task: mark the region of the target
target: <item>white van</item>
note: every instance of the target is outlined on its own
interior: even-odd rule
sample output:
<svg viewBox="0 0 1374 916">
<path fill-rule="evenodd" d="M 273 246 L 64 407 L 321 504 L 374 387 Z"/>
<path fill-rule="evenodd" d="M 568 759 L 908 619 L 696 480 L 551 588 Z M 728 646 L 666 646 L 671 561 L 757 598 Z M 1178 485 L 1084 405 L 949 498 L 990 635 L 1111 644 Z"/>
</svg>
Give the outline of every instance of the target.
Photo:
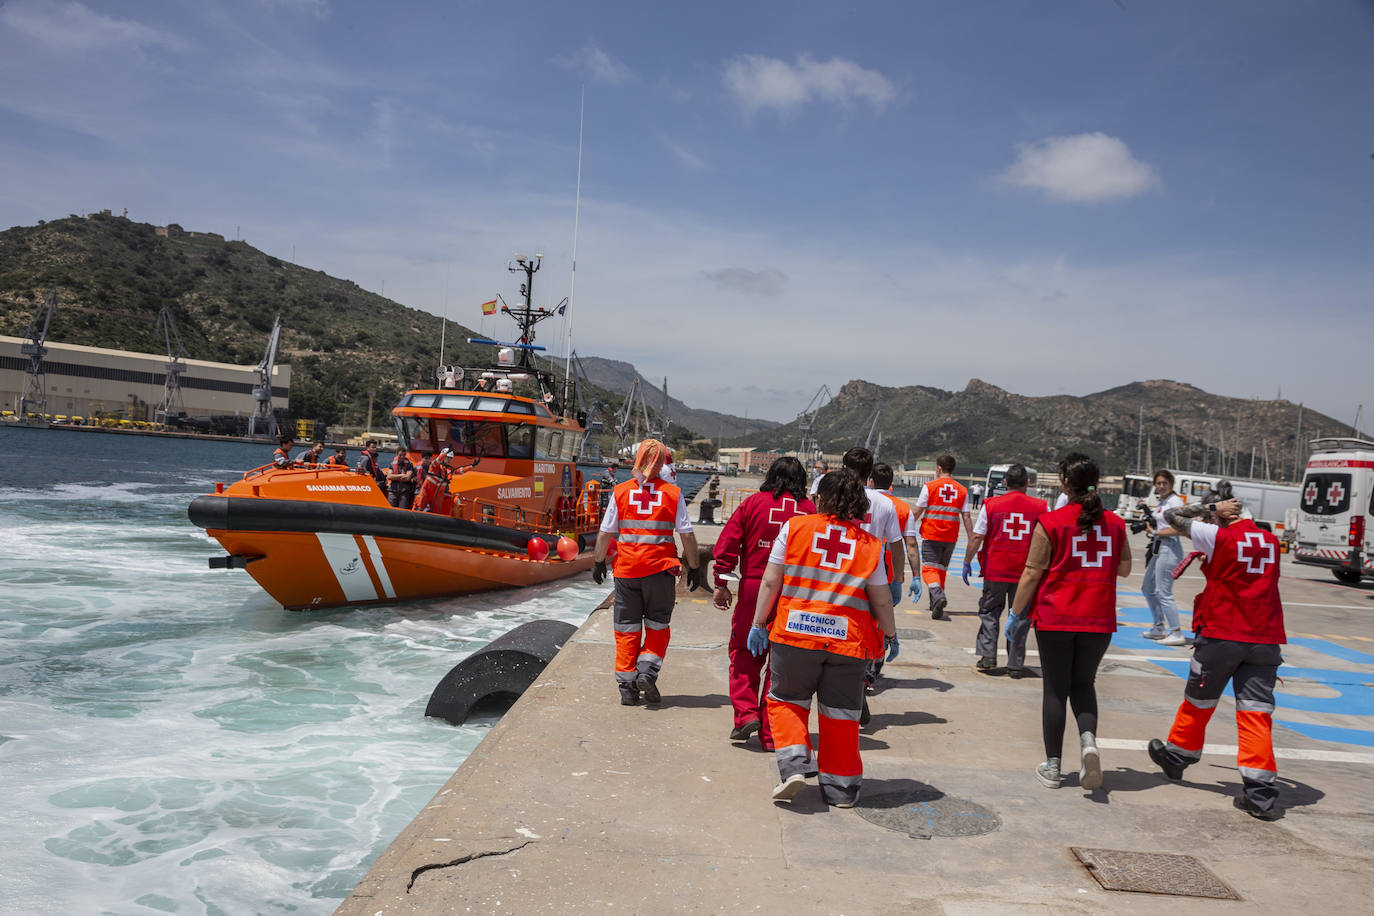
<svg viewBox="0 0 1374 916">
<path fill-rule="evenodd" d="M 1374 560 L 1371 556 L 1371 536 L 1374 530 L 1374 442 L 1351 438 L 1323 438 L 1312 441 L 1314 452 L 1308 462 L 1300 499 L 1295 556 L 1295 562 L 1329 568 L 1339 581 L 1354 584 L 1364 577 L 1374 577 Z"/>
<path fill-rule="evenodd" d="M 986 479 L 986 487 L 985 500 L 998 496 L 1006 494 L 1007 490 L 1005 479 L 1006 474 L 1011 464 L 999 464 L 990 466 Z M 1036 487 L 1038 480 L 1037 470 L 1030 468 L 1026 468 L 1028 479 L 1028 489 Z"/>
<path fill-rule="evenodd" d="M 1260 527 L 1281 535 L 1285 532 L 1288 511 L 1298 508 L 1301 487 L 1267 481 L 1236 478 L 1171 469 L 1175 479 L 1175 492 L 1187 503 L 1193 503 L 1215 487 L 1220 480 L 1226 479 L 1231 483 L 1234 495 L 1244 503 L 1245 512 Z M 1143 515 L 1141 505 L 1151 510 L 1159 503 L 1153 491 L 1153 478 L 1129 473 L 1123 481 L 1123 492 L 1116 512 L 1127 522 L 1137 520 Z"/>
</svg>

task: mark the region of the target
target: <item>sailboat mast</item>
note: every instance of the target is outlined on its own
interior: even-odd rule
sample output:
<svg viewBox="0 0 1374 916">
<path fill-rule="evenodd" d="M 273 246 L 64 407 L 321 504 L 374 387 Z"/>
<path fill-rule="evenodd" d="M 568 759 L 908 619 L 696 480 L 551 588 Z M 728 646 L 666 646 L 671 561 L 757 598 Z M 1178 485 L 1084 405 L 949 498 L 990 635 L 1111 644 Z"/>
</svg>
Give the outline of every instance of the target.
<svg viewBox="0 0 1374 916">
<path fill-rule="evenodd" d="M 572 263 L 566 332 L 565 382 L 562 400 L 565 416 L 569 414 L 569 390 L 571 375 L 572 331 L 572 322 L 574 311 L 575 280 L 580 209 L 580 192 L 583 146 L 583 132 L 585 113 L 585 84 L 581 91 L 579 126 L 578 166 L 577 171 L 574 228 L 572 252 Z"/>
</svg>

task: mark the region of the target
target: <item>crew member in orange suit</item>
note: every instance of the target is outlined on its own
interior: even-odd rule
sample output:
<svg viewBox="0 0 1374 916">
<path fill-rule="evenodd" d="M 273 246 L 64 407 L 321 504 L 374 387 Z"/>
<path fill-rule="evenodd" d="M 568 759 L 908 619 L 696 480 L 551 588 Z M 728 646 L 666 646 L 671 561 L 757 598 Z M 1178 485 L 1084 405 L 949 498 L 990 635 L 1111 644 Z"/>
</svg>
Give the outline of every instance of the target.
<svg viewBox="0 0 1374 916">
<path fill-rule="evenodd" d="M 1277 817 L 1276 763 L 1272 743 L 1274 689 L 1286 634 L 1278 585 L 1280 571 L 1278 543 L 1274 535 L 1242 516 L 1242 503 L 1233 497 L 1230 482 L 1222 481 L 1198 503 L 1165 509 L 1165 522 L 1188 537 L 1205 559 L 1202 568 L 1207 584 L 1194 601 L 1193 624 L 1196 635 L 1190 675 L 1167 741 L 1151 739 L 1147 753 L 1171 780 L 1181 779 L 1184 769 L 1201 758 L 1207 724 L 1227 684 L 1233 684 L 1239 742 L 1237 762 L 1243 786 L 1233 805 L 1257 818 L 1269 821 Z M 1199 514 L 1213 521 L 1194 520 Z"/>
<path fill-rule="evenodd" d="M 747 643 L 756 656 L 769 650 L 771 684 L 767 704 L 781 781 L 772 791 L 773 800 L 790 802 L 803 787 L 808 776 L 816 773 L 824 802 L 839 807 L 852 807 L 859 797 L 862 780 L 859 734 L 867 662 L 885 654 L 889 662 L 899 654 L 894 615 L 883 562 L 883 542 L 861 527 L 869 508 L 864 483 L 846 469 L 826 475 L 818 488 L 820 513 L 792 518 L 784 524 L 771 549 Z M 818 708 L 818 753 L 813 754 L 808 715 L 814 695 Z M 776 600 L 777 612 L 770 630 L 765 628 L 766 617 Z"/>
<path fill-rule="evenodd" d="M 662 700 L 657 681 L 670 638 L 670 621 L 675 602 L 676 580 L 686 562 L 689 591 L 703 585 L 697 544 L 680 488 L 660 478 L 668 451 L 660 441 L 648 438 L 639 445 L 631 478 L 617 485 L 612 492 L 595 544 L 593 578 L 600 585 L 607 575 L 606 557 L 613 537 L 619 543 L 614 565 L 615 676 L 623 705 L 638 705 L 641 695 L 646 703 L 657 704 Z M 683 557 L 679 559 L 673 533 L 682 539 Z"/>
<path fill-rule="evenodd" d="M 983 581 L 983 590 L 979 602 L 980 628 L 976 639 L 977 671 L 988 673 L 996 667 L 1001 616 L 1004 609 L 1014 602 L 1018 583 L 1024 570 L 1036 524 L 1048 508 L 1044 500 L 1029 496 L 1026 491 L 1030 475 L 1022 464 L 1011 464 L 1004 477 L 1008 493 L 988 499 L 980 510 L 967 545 L 961 575 L 964 584 L 969 585 L 972 557 L 977 556 Z M 1008 652 L 1008 673 L 1014 679 L 1027 674 L 1024 664 L 1028 623 L 1020 620 L 1007 636 Z"/>
<path fill-rule="evenodd" d="M 936 460 L 937 476 L 923 486 L 917 498 L 914 519 L 920 523 L 922 577 L 927 586 L 932 619 L 945 619 L 945 609 L 948 603 L 944 588 L 948 567 L 958 540 L 961 520 L 966 534 L 972 535 L 971 517 L 967 505 L 967 489 L 951 477 L 957 464 L 951 455 L 942 455 Z"/>
<path fill-rule="evenodd" d="M 721 610 L 729 609 L 733 601 L 727 577 L 738 568 L 738 599 L 732 616 L 728 650 L 729 670 L 728 685 L 735 718 L 730 740 L 745 741 L 757 731 L 764 750 L 774 749 L 766 708 L 767 660 L 748 651 L 747 640 L 757 601 L 760 583 L 775 538 L 784 522 L 795 516 L 815 514 L 815 507 L 806 494 L 806 472 L 800 461 L 793 457 L 780 457 L 772 463 L 758 492 L 744 500 L 725 523 L 714 548 L 713 576 L 715 584 L 714 605 Z M 769 608 L 765 621 L 770 624 L 774 610 Z M 761 704 L 761 679 L 764 698 Z"/>
</svg>

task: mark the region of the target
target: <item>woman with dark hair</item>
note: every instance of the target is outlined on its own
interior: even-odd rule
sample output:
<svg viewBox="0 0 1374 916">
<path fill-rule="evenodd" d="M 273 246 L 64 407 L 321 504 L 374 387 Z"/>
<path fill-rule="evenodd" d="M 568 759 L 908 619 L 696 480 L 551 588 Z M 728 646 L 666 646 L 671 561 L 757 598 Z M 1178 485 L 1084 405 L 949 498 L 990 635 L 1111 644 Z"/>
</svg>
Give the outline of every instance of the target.
<svg viewBox="0 0 1374 916">
<path fill-rule="evenodd" d="M 894 614 L 883 561 L 883 542 L 860 526 L 869 509 L 864 483 L 847 470 L 827 474 L 818 487 L 820 513 L 789 519 L 781 528 L 770 552 L 747 640 L 748 649 L 758 656 L 770 650 L 768 710 L 781 782 L 772 791 L 773 800 L 790 801 L 804 785 L 807 776 L 817 774 L 823 801 L 838 807 L 852 807 L 858 798 L 862 779 L 859 734 L 867 662 L 882 657 L 886 648 L 888 662 L 898 655 Z M 808 716 L 814 696 L 818 709 L 819 752 L 813 756 Z M 776 599 L 778 609 L 770 629 L 765 629 L 765 620 Z"/>
<path fill-rule="evenodd" d="M 788 518 L 815 513 L 815 507 L 806 494 L 806 473 L 799 459 L 784 456 L 773 461 L 758 492 L 745 499 L 726 522 L 715 545 L 713 571 L 715 582 L 714 605 L 721 610 L 729 609 L 733 603 L 729 582 L 738 578 L 738 601 L 733 612 L 727 652 L 729 663 L 729 693 L 735 715 L 730 740 L 745 741 L 757 731 L 764 750 L 773 749 L 764 696 L 768 693 L 767 659 L 755 656 L 747 649 L 747 637 L 756 607 L 760 582 L 777 532 Z M 776 607 L 769 606 L 766 617 L 770 623 Z"/>
<path fill-rule="evenodd" d="M 1038 779 L 1050 789 L 1060 786 L 1062 749 L 1067 703 L 1072 703 L 1080 740 L 1080 787 L 1090 790 L 1100 787 L 1102 779 L 1099 754 L 1095 739 L 1097 724 L 1096 672 L 1116 629 L 1116 579 L 1130 574 L 1131 564 L 1124 522 L 1114 513 L 1106 513 L 1098 491 L 1099 469 L 1093 460 L 1082 453 L 1072 453 L 1059 463 L 1060 484 L 1069 501 L 1064 507 L 1041 515 L 1033 535 L 1029 556 L 1018 586 L 1006 631 L 1012 632 L 1032 601 L 1031 621 L 1035 628 L 1043 675 L 1042 728 L 1046 760 L 1035 768 Z"/>
<path fill-rule="evenodd" d="M 1179 533 L 1165 521 L 1165 512 L 1184 506 L 1184 500 L 1174 492 L 1175 476 L 1167 469 L 1155 470 L 1153 482 L 1158 503 L 1153 510 L 1147 509 L 1152 533 L 1147 550 L 1147 560 L 1142 583 L 1142 590 L 1152 615 L 1153 626 L 1143 634 L 1147 638 L 1161 641 L 1163 645 L 1182 646 L 1187 642 L 1182 633 L 1173 592 L 1174 581 L 1172 570 L 1184 559 Z"/>
</svg>

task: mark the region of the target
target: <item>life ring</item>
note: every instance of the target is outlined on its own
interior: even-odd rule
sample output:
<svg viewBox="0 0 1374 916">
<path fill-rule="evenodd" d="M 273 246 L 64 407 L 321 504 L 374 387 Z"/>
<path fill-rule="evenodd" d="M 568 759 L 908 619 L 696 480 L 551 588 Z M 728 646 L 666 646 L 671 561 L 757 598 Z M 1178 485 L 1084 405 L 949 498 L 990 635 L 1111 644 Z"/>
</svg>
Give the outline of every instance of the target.
<svg viewBox="0 0 1374 916">
<path fill-rule="evenodd" d="M 561 524 L 565 524 L 573 520 L 575 509 L 575 502 L 573 498 L 565 495 L 559 498 L 556 503 L 556 519 Z"/>
</svg>

